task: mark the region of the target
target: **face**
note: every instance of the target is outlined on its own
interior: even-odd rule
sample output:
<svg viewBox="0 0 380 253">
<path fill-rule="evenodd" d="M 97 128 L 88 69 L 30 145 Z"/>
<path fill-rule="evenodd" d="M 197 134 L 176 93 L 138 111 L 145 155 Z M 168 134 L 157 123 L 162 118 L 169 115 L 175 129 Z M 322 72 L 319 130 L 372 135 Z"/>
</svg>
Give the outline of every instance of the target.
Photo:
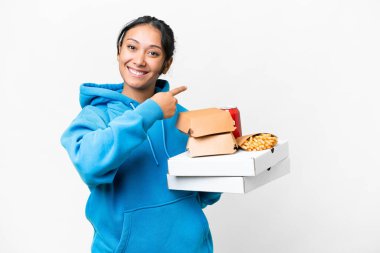
<svg viewBox="0 0 380 253">
<path fill-rule="evenodd" d="M 161 72 L 165 74 L 168 70 L 173 59 L 171 59 L 163 66 L 165 58 L 165 53 L 161 44 L 161 32 L 154 27 L 148 24 L 142 24 L 144 25 L 139 25 L 127 31 L 125 35 L 117 57 L 119 64 L 119 69 L 125 85 L 128 85 L 131 89 L 144 90 L 154 87 L 157 80 L 161 73 Z"/>
</svg>

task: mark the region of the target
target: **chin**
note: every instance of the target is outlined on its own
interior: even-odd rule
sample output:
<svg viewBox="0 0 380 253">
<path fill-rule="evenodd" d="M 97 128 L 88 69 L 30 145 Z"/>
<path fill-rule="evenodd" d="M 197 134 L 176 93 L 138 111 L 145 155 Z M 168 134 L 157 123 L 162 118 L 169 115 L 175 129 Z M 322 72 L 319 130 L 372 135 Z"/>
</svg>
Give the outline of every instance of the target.
<svg viewBox="0 0 380 253">
<path fill-rule="evenodd" d="M 144 82 L 140 82 L 130 81 L 126 80 L 124 83 L 131 88 L 138 90 L 142 90 L 141 91 L 145 90 L 149 88 L 149 85 Z"/>
<path fill-rule="evenodd" d="M 128 76 L 127 75 L 125 79 L 124 77 L 124 83 L 126 83 L 129 87 L 140 90 L 144 90 L 149 88 L 152 84 L 151 84 L 152 82 L 154 86 L 157 80 L 159 76 L 155 77 L 157 78 L 152 79 L 152 77 L 147 77 L 139 79 L 139 78 Z"/>
</svg>

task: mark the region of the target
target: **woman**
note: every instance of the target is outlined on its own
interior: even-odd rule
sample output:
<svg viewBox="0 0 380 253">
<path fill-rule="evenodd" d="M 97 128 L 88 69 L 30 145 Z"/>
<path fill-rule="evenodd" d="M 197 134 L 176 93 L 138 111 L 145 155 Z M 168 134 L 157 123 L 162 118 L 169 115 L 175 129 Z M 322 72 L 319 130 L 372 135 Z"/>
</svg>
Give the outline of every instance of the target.
<svg viewBox="0 0 380 253">
<path fill-rule="evenodd" d="M 124 81 L 120 84 L 97 84 L 87 83 L 80 86 L 80 103 L 83 109 L 63 134 L 61 141 L 84 182 L 88 185 L 91 193 L 86 206 L 86 216 L 95 229 L 91 252 L 177 252 L 213 252 L 212 240 L 207 220 L 202 210 L 207 205 L 211 205 L 220 199 L 220 193 L 212 193 L 168 190 L 166 178 L 168 158 L 185 151 L 187 136 L 176 129 L 175 125 L 179 112 L 187 110 L 176 102 L 175 95 L 187 89 L 183 86 L 170 90 L 168 82 L 157 78 L 162 74 L 166 74 L 173 60 L 174 44 L 174 36 L 172 30 L 164 21 L 146 15 L 129 23 L 122 29 L 117 42 L 117 57 L 120 73 Z"/>
</svg>

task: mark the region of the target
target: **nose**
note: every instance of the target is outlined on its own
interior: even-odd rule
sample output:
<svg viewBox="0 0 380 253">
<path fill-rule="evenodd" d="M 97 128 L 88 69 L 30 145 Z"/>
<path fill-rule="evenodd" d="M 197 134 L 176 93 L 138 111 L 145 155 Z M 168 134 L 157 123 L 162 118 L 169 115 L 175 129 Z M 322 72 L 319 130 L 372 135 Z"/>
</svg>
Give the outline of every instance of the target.
<svg viewBox="0 0 380 253">
<path fill-rule="evenodd" d="M 134 65 L 139 66 L 145 66 L 145 53 L 143 52 L 139 52 L 135 54 L 134 61 Z"/>
</svg>

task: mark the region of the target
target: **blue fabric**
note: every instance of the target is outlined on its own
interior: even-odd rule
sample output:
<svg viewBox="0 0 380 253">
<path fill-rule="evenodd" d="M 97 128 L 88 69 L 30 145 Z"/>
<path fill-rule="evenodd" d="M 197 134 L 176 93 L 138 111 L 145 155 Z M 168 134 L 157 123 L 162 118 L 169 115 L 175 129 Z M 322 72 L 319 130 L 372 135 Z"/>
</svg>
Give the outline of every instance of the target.
<svg viewBox="0 0 380 253">
<path fill-rule="evenodd" d="M 173 252 L 194 253 L 213 252 L 212 239 L 207 220 L 201 209 L 218 201 L 221 193 L 212 193 L 169 190 L 167 186 L 167 159 L 185 151 L 188 137 L 175 127 L 179 112 L 187 110 L 178 104 L 176 114 L 168 119 L 163 119 L 163 111 L 151 98 L 140 104 L 136 101 L 120 93 L 124 84 L 97 84 L 87 83 L 80 86 L 80 102 L 82 110 L 61 137 L 61 143 L 67 151 L 80 176 L 90 189 L 90 194 L 86 207 L 86 216 L 93 226 L 94 234 L 92 252 Z M 167 81 L 157 80 L 156 92 L 169 91 L 169 85 Z"/>
</svg>

